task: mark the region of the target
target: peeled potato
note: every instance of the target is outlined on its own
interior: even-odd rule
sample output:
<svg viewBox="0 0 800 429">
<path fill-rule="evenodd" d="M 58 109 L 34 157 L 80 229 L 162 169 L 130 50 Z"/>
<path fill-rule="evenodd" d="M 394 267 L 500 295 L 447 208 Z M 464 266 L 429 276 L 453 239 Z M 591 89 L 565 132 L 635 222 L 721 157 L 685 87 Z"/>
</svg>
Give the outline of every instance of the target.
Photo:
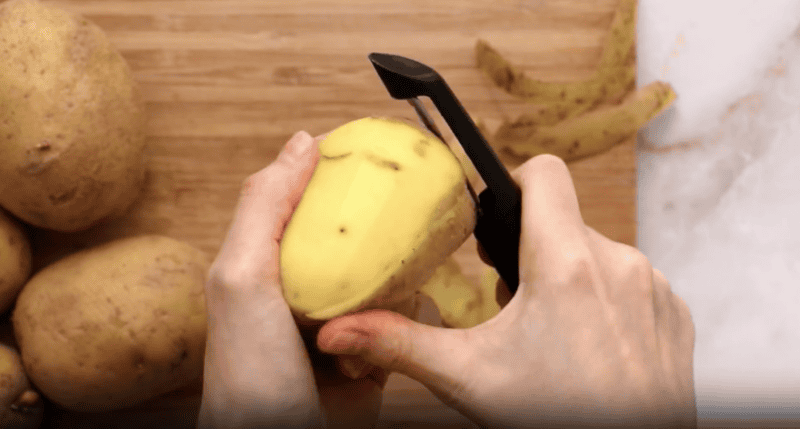
<svg viewBox="0 0 800 429">
<path fill-rule="evenodd" d="M 130 407 L 187 385 L 202 375 L 206 333 L 206 315 L 204 285 L 209 265 L 205 254 L 189 245 L 170 238 L 158 236 L 139 236 L 115 241 L 76 253 L 46 267 L 32 277 L 19 296 L 12 317 L 15 334 L 26 371 L 33 383 L 43 395 L 65 409 L 90 412 L 109 411 Z"/>
<path fill-rule="evenodd" d="M 320 160 L 281 240 L 281 274 L 285 298 L 294 312 L 303 319 L 320 321 L 368 308 L 390 308 L 411 299 L 419 288 L 432 276 L 436 268 L 465 241 L 474 229 L 476 218 L 475 208 L 461 165 L 446 145 L 434 136 L 400 120 L 381 118 L 364 118 L 341 126 L 328 135 L 320 145 Z"/>
<path fill-rule="evenodd" d="M 496 299 L 495 283 L 488 283 L 485 274 L 480 285 L 472 283 L 463 273 L 457 261 L 450 256 L 444 264 L 437 268 L 436 272 L 420 290 L 425 295 L 432 299 L 439 311 L 443 326 L 462 329 L 474 327 L 496 316 L 500 312 L 500 307 Z M 496 275 L 496 271 L 492 271 Z"/>
<path fill-rule="evenodd" d="M 0 314 L 5 313 L 13 304 L 18 294 L 31 273 L 31 249 L 28 237 L 20 224 L 6 214 L 0 208 Z"/>
<path fill-rule="evenodd" d="M 0 4 L 0 167 L 0 205 L 25 222 L 39 227 L 62 231 L 84 230 L 100 220 L 123 214 L 137 197 L 144 183 L 144 106 L 128 65 L 99 27 L 80 17 L 33 0 L 12 0 Z"/>
</svg>

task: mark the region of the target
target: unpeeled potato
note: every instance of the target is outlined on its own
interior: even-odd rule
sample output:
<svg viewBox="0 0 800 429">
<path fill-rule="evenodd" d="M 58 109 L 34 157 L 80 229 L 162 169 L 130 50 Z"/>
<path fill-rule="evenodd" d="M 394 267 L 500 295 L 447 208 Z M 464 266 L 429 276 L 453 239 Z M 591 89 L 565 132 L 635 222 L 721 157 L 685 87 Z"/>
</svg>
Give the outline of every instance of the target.
<svg viewBox="0 0 800 429">
<path fill-rule="evenodd" d="M 195 380 L 202 374 L 206 332 L 204 285 L 209 264 L 205 254 L 187 244 L 163 236 L 143 236 L 118 240 L 73 254 L 46 267 L 32 277 L 19 296 L 12 317 L 15 334 L 27 374 L 42 394 L 63 408 L 78 411 L 110 411 L 130 407 L 182 387 Z"/>
<path fill-rule="evenodd" d="M 292 310 L 302 319 L 318 321 L 369 308 L 391 308 L 413 299 L 417 291 L 433 274 L 436 268 L 465 241 L 474 229 L 476 218 L 475 206 L 459 161 L 444 143 L 434 136 L 400 120 L 381 118 L 364 118 L 345 124 L 332 132 L 319 144 L 320 160 L 281 240 L 281 272 L 284 295 Z"/>
<path fill-rule="evenodd" d="M 5 213 L 0 208 L 0 314 L 4 313 L 11 308 L 18 294 L 31 273 L 31 249 L 28 237 L 20 224 Z"/>
<path fill-rule="evenodd" d="M 25 222 L 39 227 L 62 231 L 75 231 L 85 229 L 103 219 L 121 215 L 134 202 L 143 186 L 145 171 L 144 157 L 145 133 L 144 105 L 128 65 L 100 28 L 85 19 L 33 0 L 11 0 L 0 4 L 0 178 L 0 205 Z"/>
<path fill-rule="evenodd" d="M 7 429 L 35 429 L 41 426 L 43 415 L 43 403 L 37 392 L 32 389 L 26 375 L 18 352 L 9 345 L 0 343 L 0 428 Z"/>
</svg>

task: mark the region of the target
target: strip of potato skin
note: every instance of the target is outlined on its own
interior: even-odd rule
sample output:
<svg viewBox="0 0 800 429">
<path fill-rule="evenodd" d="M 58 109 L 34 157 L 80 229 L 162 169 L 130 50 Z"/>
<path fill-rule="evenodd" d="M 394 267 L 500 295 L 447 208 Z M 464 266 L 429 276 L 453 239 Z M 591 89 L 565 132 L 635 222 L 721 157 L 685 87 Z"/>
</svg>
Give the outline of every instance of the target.
<svg viewBox="0 0 800 429">
<path fill-rule="evenodd" d="M 566 162 L 576 160 L 604 152 L 619 143 L 635 136 L 639 129 L 670 105 L 676 99 L 676 94 L 669 84 L 662 82 L 654 82 L 634 92 L 619 105 L 600 108 L 566 121 L 549 126 L 538 126 L 522 123 L 503 124 L 494 136 L 493 144 L 505 155 L 522 160 L 538 155 L 547 153 L 561 157 Z"/>
<path fill-rule="evenodd" d="M 475 49 L 477 66 L 484 71 L 495 84 L 510 94 L 524 99 L 535 104 L 544 104 L 548 107 L 534 114 L 526 115 L 526 121 L 545 126 L 580 114 L 603 103 L 620 98 L 635 86 L 635 52 L 634 48 L 637 0 L 621 0 L 612 23 L 610 33 L 605 43 L 600 64 L 592 77 L 584 81 L 563 83 L 547 82 L 527 77 L 524 72 L 510 63 L 495 49 L 483 40 L 478 40 Z"/>
<path fill-rule="evenodd" d="M 366 297 L 357 297 L 346 302 L 301 316 L 307 322 L 322 321 L 348 313 L 372 309 L 385 309 L 394 307 L 409 299 L 434 273 L 437 267 L 443 263 L 447 257 L 456 251 L 473 232 L 476 224 L 476 209 L 474 200 L 468 190 L 465 179 L 461 185 L 455 187 L 452 194 L 443 199 L 430 223 L 425 237 L 420 240 L 418 246 L 389 280 Z"/>
</svg>

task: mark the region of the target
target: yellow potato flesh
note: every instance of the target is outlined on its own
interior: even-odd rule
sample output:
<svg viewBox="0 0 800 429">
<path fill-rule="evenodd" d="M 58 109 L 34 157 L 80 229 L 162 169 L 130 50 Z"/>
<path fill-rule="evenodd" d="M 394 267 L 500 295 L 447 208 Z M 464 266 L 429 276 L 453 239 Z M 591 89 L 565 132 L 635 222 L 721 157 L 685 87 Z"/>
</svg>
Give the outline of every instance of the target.
<svg viewBox="0 0 800 429">
<path fill-rule="evenodd" d="M 458 161 L 446 145 L 431 135 L 399 120 L 364 118 L 344 125 L 328 135 L 320 145 L 320 161 L 285 232 L 281 245 L 281 272 L 285 298 L 294 311 L 314 320 L 324 320 L 374 304 L 377 296 L 384 303 L 395 303 L 407 298 L 432 274 L 434 269 L 467 238 L 474 227 L 474 207 L 468 197 L 464 173 Z M 408 270 L 404 263 L 418 268 Z"/>
<path fill-rule="evenodd" d="M 495 285 L 498 277 L 495 270 L 490 268 L 484 275 L 480 285 L 475 284 L 463 274 L 459 264 L 451 256 L 444 264 L 438 267 L 434 275 L 419 291 L 430 298 L 439 310 L 443 326 L 453 328 L 465 329 L 476 326 L 492 318 L 499 313 L 500 309 L 496 299 Z"/>
</svg>

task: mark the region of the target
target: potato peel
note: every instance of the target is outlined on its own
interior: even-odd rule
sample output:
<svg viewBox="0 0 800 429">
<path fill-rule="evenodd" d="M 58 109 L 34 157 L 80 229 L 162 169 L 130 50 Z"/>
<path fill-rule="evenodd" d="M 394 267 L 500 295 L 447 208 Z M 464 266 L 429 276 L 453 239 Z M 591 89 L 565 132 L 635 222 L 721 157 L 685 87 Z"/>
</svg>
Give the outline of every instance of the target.
<svg viewBox="0 0 800 429">
<path fill-rule="evenodd" d="M 544 153 L 556 155 L 567 161 L 572 161 L 604 152 L 617 144 L 635 136 L 638 130 L 675 100 L 676 94 L 668 83 L 654 82 L 634 92 L 619 104 L 612 106 L 605 106 L 571 119 L 547 126 L 540 126 L 522 121 L 503 124 L 495 134 L 493 141 L 501 153 L 512 157 L 525 159 Z"/>
<path fill-rule="evenodd" d="M 509 62 L 495 49 L 483 40 L 478 40 L 475 49 L 477 65 L 498 86 L 510 94 L 535 104 L 545 104 L 548 108 L 535 115 L 530 116 L 526 119 L 542 125 L 548 125 L 577 115 L 608 101 L 620 98 L 634 87 L 636 74 L 635 65 L 635 28 L 637 5 L 637 0 L 621 0 L 612 23 L 610 33 L 606 40 L 599 66 L 590 79 L 582 81 L 561 83 L 547 82 L 527 77 L 524 72 Z"/>
</svg>

